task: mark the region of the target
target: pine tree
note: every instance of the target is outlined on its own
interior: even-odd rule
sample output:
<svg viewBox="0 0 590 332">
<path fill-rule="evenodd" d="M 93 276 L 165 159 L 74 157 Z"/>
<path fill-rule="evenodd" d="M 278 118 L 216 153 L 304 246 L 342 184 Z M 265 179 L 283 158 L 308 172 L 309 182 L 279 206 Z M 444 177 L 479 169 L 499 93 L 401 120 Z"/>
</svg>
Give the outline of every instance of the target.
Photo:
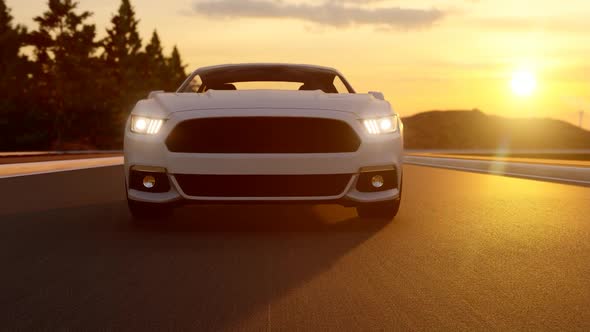
<svg viewBox="0 0 590 332">
<path fill-rule="evenodd" d="M 96 128 L 99 117 L 98 110 L 101 105 L 95 102 L 102 97 L 98 92 L 95 79 L 99 73 L 97 60 L 94 56 L 98 45 L 95 41 L 95 26 L 84 22 L 92 15 L 88 11 L 76 13 L 78 3 L 72 0 L 48 0 L 48 11 L 34 19 L 39 28 L 31 33 L 31 40 L 38 63 L 42 66 L 43 70 L 36 79 L 39 85 L 38 89 L 43 92 L 43 99 L 48 109 L 52 111 L 53 122 L 53 137 L 57 148 L 61 148 L 63 140 L 89 140 Z"/>
<path fill-rule="evenodd" d="M 174 46 L 171 56 L 168 60 L 168 70 L 170 77 L 166 80 L 170 82 L 169 83 L 166 90 L 171 91 L 175 91 L 186 78 L 186 74 L 185 70 L 186 66 L 182 64 L 181 56 L 176 46 Z"/>
<path fill-rule="evenodd" d="M 2 73 L 2 78 L 0 81 L 0 89 L 5 99 L 11 98 L 20 93 L 19 89 L 23 87 L 24 80 L 21 79 L 27 75 L 23 71 L 28 61 L 26 57 L 20 55 L 20 49 L 24 46 L 26 34 L 26 29 L 19 25 L 14 26 L 12 22 L 13 18 L 10 13 L 10 9 L 6 5 L 4 0 L 0 0 L 0 73 Z"/>
<path fill-rule="evenodd" d="M 150 41 L 148 45 L 146 45 L 145 52 L 147 57 L 147 61 L 154 66 L 158 67 L 158 70 L 166 65 L 165 60 L 163 53 L 163 50 L 159 36 L 156 30 L 154 30 Z M 154 70 L 155 72 L 155 67 Z"/>
<path fill-rule="evenodd" d="M 37 130 L 30 130 L 31 126 L 36 126 L 38 122 L 34 112 L 34 98 L 31 94 L 30 83 L 30 75 L 33 67 L 27 57 L 21 54 L 21 48 L 26 46 L 27 31 L 22 25 L 13 25 L 13 18 L 4 0 L 0 0 L 0 90 L 1 94 L 0 101 L 0 149 L 4 150 L 13 149 L 29 148 L 30 144 L 46 137 Z"/>
<path fill-rule="evenodd" d="M 142 51 L 142 43 L 138 31 L 139 21 L 129 0 L 122 0 L 117 13 L 113 16 L 105 39 L 96 43 L 95 25 L 87 23 L 92 13 L 78 10 L 78 0 L 47 0 L 47 11 L 35 18 L 36 26 L 29 34 L 23 26 L 15 24 L 4 0 L 0 0 L 0 149 L 30 149 L 67 148 L 66 143 L 81 143 L 76 147 L 120 148 L 122 140 L 122 127 L 133 104 L 138 100 L 146 97 L 150 90 L 175 91 L 185 78 L 185 69 L 178 49 L 174 47 L 169 57 L 164 56 L 162 44 L 156 30 L 152 35 L 149 43 Z M 23 47 L 30 47 L 32 52 L 23 52 Z"/>
<path fill-rule="evenodd" d="M 166 81 L 169 76 L 166 60 L 163 54 L 163 50 L 159 36 L 156 30 L 154 30 L 150 42 L 145 46 L 144 61 L 144 72 L 146 87 L 146 91 L 161 90 L 166 89 Z"/>
<path fill-rule="evenodd" d="M 116 66 L 120 71 L 127 66 L 133 63 L 141 49 L 141 40 L 138 31 L 138 26 L 139 20 L 136 19 L 134 10 L 129 0 L 122 0 L 117 14 L 111 20 L 112 27 L 107 30 L 107 36 L 103 41 L 105 51 L 104 55 L 108 64 Z"/>
<path fill-rule="evenodd" d="M 144 95 L 142 79 L 139 74 L 141 62 L 141 53 L 142 42 L 138 32 L 138 26 L 139 20 L 135 18 L 135 12 L 129 0 L 122 0 L 117 13 L 111 20 L 111 25 L 106 31 L 108 36 L 101 42 L 104 49 L 102 56 L 105 73 L 108 73 L 109 80 L 105 84 L 105 90 L 109 92 L 109 98 L 104 100 L 110 111 L 109 123 L 113 123 L 114 134 L 123 126 L 133 104 Z"/>
</svg>

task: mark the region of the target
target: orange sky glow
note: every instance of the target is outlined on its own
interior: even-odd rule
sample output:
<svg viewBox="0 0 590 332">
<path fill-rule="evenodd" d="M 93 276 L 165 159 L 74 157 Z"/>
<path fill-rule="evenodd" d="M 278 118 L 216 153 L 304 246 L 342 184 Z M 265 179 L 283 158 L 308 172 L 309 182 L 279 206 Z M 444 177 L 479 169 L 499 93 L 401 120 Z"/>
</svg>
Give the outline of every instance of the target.
<svg viewBox="0 0 590 332">
<path fill-rule="evenodd" d="M 145 42 L 156 27 L 168 53 L 176 43 L 190 70 L 202 66 L 223 63 L 258 62 L 285 62 L 318 64 L 335 67 L 342 71 L 357 91 L 380 90 L 403 116 L 434 109 L 480 109 L 489 114 L 513 117 L 547 117 L 561 119 L 577 125 L 579 110 L 586 110 L 585 129 L 590 128 L 590 2 L 583 0 L 558 1 L 554 0 L 519 1 L 505 0 L 315 0 L 169 0 L 165 2 L 144 0 L 131 0 L 140 21 L 141 34 Z M 81 0 L 79 8 L 95 12 L 91 20 L 97 25 L 99 37 L 104 36 L 104 30 L 121 0 Z M 16 21 L 34 29 L 32 18 L 46 10 L 46 0 L 6 0 Z M 524 71 L 536 79 L 532 93 L 515 93 L 514 76 Z"/>
</svg>

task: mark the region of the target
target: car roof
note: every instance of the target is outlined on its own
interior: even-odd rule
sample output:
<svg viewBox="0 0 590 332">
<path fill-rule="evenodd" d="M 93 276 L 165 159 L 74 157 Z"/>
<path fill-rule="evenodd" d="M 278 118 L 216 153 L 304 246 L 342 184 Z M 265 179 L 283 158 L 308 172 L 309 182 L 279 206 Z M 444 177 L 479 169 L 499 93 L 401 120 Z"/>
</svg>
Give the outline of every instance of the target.
<svg viewBox="0 0 590 332">
<path fill-rule="evenodd" d="M 257 68 L 280 67 L 284 67 L 304 69 L 317 70 L 333 72 L 340 74 L 340 72 L 334 68 L 322 66 L 305 64 L 276 63 L 241 63 L 239 64 L 225 64 L 210 66 L 202 67 L 197 69 L 192 73 L 198 73 L 203 74 L 212 71 L 227 69 L 238 69 Z"/>
</svg>

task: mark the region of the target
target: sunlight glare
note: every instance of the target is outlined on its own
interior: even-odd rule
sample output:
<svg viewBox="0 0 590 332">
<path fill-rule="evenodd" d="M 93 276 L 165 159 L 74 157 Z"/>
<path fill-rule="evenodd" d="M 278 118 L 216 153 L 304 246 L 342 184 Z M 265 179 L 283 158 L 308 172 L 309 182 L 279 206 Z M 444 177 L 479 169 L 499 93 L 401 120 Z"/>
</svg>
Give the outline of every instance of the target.
<svg viewBox="0 0 590 332">
<path fill-rule="evenodd" d="M 526 70 L 518 70 L 513 73 L 512 78 L 510 83 L 513 93 L 519 96 L 523 96 L 524 97 L 532 95 L 535 90 L 537 86 L 537 81 L 534 73 L 530 71 Z"/>
</svg>

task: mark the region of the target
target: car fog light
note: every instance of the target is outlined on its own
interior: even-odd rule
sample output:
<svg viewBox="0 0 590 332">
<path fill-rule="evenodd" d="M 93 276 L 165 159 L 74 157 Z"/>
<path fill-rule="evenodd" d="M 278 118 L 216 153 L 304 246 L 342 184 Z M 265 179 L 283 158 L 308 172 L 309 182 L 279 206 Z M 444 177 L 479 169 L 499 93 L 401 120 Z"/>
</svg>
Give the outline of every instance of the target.
<svg viewBox="0 0 590 332">
<path fill-rule="evenodd" d="M 143 183 L 144 187 L 150 189 L 154 187 L 156 182 L 155 178 L 152 176 L 145 176 L 143 179 Z"/>
<path fill-rule="evenodd" d="M 372 186 L 376 188 L 381 188 L 384 184 L 384 178 L 380 175 L 376 175 L 372 177 L 371 182 Z"/>
</svg>

